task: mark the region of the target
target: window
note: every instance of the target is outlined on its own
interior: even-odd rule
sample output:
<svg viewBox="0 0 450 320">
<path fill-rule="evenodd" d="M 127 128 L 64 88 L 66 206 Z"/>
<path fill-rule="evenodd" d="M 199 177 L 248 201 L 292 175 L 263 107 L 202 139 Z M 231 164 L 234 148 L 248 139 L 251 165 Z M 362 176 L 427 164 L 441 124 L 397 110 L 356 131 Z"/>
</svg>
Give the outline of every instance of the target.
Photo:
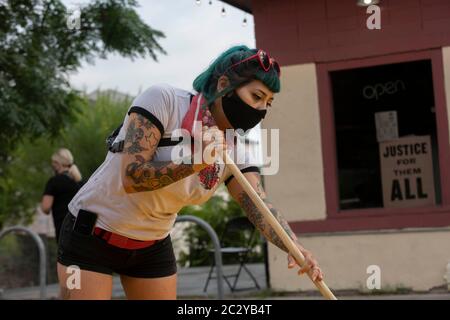
<svg viewBox="0 0 450 320">
<path fill-rule="evenodd" d="M 316 63 L 319 100 L 320 122 L 326 209 L 326 219 L 290 222 L 294 232 L 308 233 L 339 232 L 412 228 L 427 228 L 448 227 L 450 223 L 450 167 L 446 164 L 450 162 L 448 107 L 446 103 L 446 95 L 442 49 L 435 49 L 324 63 Z M 385 151 L 393 141 L 380 141 L 396 132 L 387 126 L 380 136 L 377 132 L 376 117 L 382 120 L 384 115 L 379 113 L 388 112 L 385 123 L 378 121 L 380 130 L 387 122 L 392 129 L 396 114 L 399 139 L 415 139 L 429 140 L 431 163 L 432 170 L 424 170 L 422 176 L 432 182 L 434 193 L 432 199 L 434 204 L 411 205 L 400 207 L 384 205 L 382 175 L 386 166 L 381 164 L 380 150 Z M 374 101 L 369 88 L 366 88 L 366 96 L 373 99 L 357 98 L 358 91 L 378 83 L 385 84 L 384 88 L 378 87 L 378 100 Z M 357 194 L 354 190 L 358 180 L 373 186 L 372 192 Z M 371 144 L 372 148 L 363 146 L 368 152 L 372 152 L 374 158 L 369 160 L 358 149 L 365 143 Z M 405 192 L 402 196 L 410 198 L 415 185 L 410 184 L 411 194 Z M 347 140 L 343 139 L 343 132 L 346 132 Z M 385 107 L 381 106 L 380 101 L 386 103 Z M 422 189 L 426 195 L 428 189 Z M 341 84 L 335 83 L 338 78 Z M 369 112 L 368 107 L 375 109 Z M 366 129 L 361 123 L 366 123 Z M 353 136 L 349 133 L 353 129 Z"/>
<path fill-rule="evenodd" d="M 330 72 L 337 163 L 338 195 L 339 210 L 391 207 L 406 207 L 441 204 L 441 200 L 436 119 L 431 60 L 422 60 L 334 71 Z"/>
</svg>

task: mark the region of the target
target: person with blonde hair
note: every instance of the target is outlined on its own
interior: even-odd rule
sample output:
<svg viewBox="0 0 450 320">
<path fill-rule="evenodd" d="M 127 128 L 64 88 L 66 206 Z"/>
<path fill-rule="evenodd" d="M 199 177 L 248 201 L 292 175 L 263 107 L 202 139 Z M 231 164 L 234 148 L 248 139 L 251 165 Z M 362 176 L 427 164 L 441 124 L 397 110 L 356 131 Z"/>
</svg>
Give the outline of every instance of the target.
<svg viewBox="0 0 450 320">
<path fill-rule="evenodd" d="M 47 181 L 40 206 L 42 210 L 45 214 L 50 214 L 50 210 L 52 214 L 55 230 L 56 241 L 59 242 L 59 234 L 62 223 L 68 211 L 68 204 L 81 187 L 82 185 L 82 176 L 78 168 L 74 163 L 73 155 L 67 148 L 60 148 L 51 156 L 51 165 L 55 175 Z"/>
</svg>

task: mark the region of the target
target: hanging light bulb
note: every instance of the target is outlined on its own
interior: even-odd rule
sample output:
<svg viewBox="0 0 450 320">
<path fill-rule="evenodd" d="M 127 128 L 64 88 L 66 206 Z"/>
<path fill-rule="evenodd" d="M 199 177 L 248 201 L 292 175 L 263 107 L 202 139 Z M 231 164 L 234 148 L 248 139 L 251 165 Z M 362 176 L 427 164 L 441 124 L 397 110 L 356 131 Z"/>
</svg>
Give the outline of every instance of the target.
<svg viewBox="0 0 450 320">
<path fill-rule="evenodd" d="M 212 5 L 212 0 L 209 0 L 209 5 Z"/>
<path fill-rule="evenodd" d="M 244 18 L 242 22 L 242 26 L 245 27 L 247 26 L 247 19 L 245 15 Z"/>
<path fill-rule="evenodd" d="M 196 4 L 199 5 L 201 5 L 201 0 L 196 0 Z"/>
<path fill-rule="evenodd" d="M 221 13 L 222 17 L 225 17 L 226 16 L 226 12 L 225 7 L 222 7 Z"/>
<path fill-rule="evenodd" d="M 357 0 L 357 5 L 360 6 L 365 7 L 367 6 L 379 4 L 380 0 Z"/>
</svg>

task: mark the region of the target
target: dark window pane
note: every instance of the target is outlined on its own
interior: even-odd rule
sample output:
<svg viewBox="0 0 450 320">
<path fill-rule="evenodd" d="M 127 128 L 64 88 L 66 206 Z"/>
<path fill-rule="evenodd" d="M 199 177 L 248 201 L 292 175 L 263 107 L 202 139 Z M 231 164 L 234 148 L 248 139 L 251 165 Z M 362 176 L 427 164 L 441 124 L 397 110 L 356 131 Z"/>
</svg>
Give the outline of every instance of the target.
<svg viewBox="0 0 450 320">
<path fill-rule="evenodd" d="M 340 209 L 372 208 L 383 207 L 383 199 L 379 147 L 375 118 L 376 113 L 388 111 L 395 111 L 397 118 L 398 138 L 412 135 L 421 136 L 430 136 L 431 142 L 435 195 L 437 204 L 441 202 L 440 195 L 438 153 L 431 62 L 427 60 L 417 61 L 331 72 L 332 93 L 334 108 L 339 188 Z"/>
</svg>

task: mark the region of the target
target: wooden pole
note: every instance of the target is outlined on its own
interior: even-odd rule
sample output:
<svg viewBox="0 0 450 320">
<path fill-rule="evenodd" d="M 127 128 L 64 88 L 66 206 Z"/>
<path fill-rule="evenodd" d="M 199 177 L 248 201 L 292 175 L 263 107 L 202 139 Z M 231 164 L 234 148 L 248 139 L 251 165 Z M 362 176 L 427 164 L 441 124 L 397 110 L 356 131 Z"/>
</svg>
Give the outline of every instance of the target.
<svg viewBox="0 0 450 320">
<path fill-rule="evenodd" d="M 231 171 L 234 177 L 246 192 L 263 215 L 265 219 L 275 231 L 291 254 L 300 266 L 303 266 L 305 262 L 305 258 L 295 243 L 283 228 L 278 221 L 273 215 L 254 189 L 226 152 L 224 152 L 223 156 L 225 163 Z M 337 299 L 322 279 L 321 281 L 313 281 L 311 271 L 307 274 L 311 280 L 326 299 L 333 300 L 337 300 Z"/>
</svg>

